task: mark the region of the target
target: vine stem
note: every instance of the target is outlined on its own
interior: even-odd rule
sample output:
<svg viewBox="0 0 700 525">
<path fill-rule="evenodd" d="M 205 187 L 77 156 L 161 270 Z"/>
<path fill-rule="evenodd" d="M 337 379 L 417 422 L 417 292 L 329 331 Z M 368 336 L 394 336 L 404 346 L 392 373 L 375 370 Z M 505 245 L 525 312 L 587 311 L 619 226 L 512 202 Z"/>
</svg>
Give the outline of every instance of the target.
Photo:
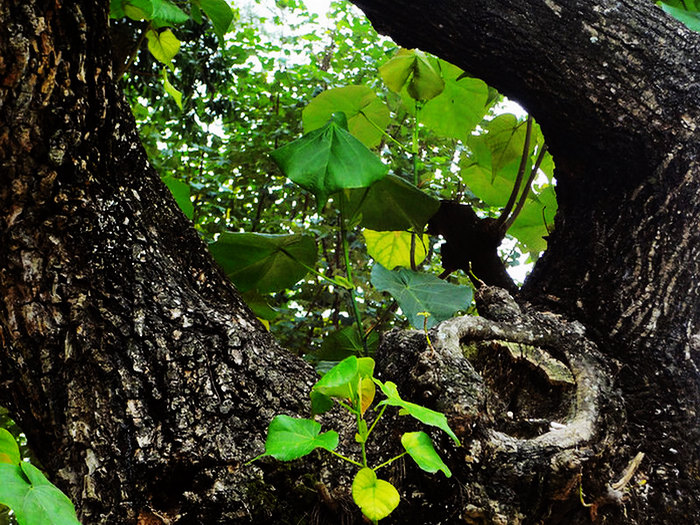
<svg viewBox="0 0 700 525">
<path fill-rule="evenodd" d="M 353 313 L 358 332 L 363 344 L 364 354 L 368 355 L 368 350 L 366 338 L 364 334 L 362 322 L 356 297 L 355 287 L 349 255 L 349 249 L 345 219 L 345 212 L 343 202 L 341 198 L 340 205 L 340 218 L 341 241 L 347 279 L 351 286 L 349 291 L 352 305 Z"/>
<path fill-rule="evenodd" d="M 418 169 L 419 145 L 419 133 L 420 113 L 422 108 L 422 104 L 420 101 L 416 101 L 415 108 L 415 118 L 412 136 L 412 146 L 411 150 L 413 157 L 413 181 L 415 186 L 418 187 L 420 180 Z M 417 232 L 412 232 L 411 236 L 410 251 L 410 266 L 413 271 L 417 271 L 417 265 L 415 260 L 416 238 L 422 236 L 422 231 Z"/>
<path fill-rule="evenodd" d="M 545 143 L 541 148 L 535 163 L 518 202 L 512 214 L 505 222 L 503 226 L 505 232 L 513 224 L 524 206 L 532 184 L 536 176 L 542 162 L 547 151 L 547 147 Z"/>
<path fill-rule="evenodd" d="M 145 38 L 146 33 L 152 28 L 150 22 L 142 31 L 138 41 L 133 51 L 125 64 L 123 64 L 117 72 L 116 77 L 118 81 L 129 69 L 133 63 L 142 45 Z"/>
<path fill-rule="evenodd" d="M 526 132 L 521 159 L 515 181 L 514 186 L 508 201 L 503 211 L 498 219 L 498 223 L 501 231 L 504 234 L 507 229 L 506 225 L 513 209 L 522 183 L 528 159 L 531 140 L 533 121 L 532 117 L 529 114 L 526 123 Z"/>
<path fill-rule="evenodd" d="M 384 413 L 388 405 L 383 405 L 382 409 L 381 410 L 370 427 L 367 433 L 367 437 L 370 437 L 369 436 L 380 419 Z"/>
</svg>

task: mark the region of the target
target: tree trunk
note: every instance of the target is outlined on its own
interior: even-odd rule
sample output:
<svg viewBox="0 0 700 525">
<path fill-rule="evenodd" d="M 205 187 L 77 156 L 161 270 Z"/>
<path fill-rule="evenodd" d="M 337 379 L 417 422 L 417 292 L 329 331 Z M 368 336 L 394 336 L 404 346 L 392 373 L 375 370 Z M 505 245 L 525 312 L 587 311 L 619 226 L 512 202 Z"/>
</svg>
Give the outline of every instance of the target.
<svg viewBox="0 0 700 525">
<path fill-rule="evenodd" d="M 436 351 L 427 350 L 422 333 L 392 333 L 385 338 L 377 362 L 382 378 L 396 380 L 404 397 L 445 410 L 463 443 L 461 449 L 439 440 L 454 477 L 417 473 L 409 463 L 397 463 L 391 473 L 404 499 L 389 523 L 579 523 L 607 519 L 608 523 L 691 523 L 699 521 L 700 284 L 700 213 L 697 138 L 700 40 L 649 4 L 555 0 L 542 2 L 356 1 L 379 28 L 407 47 L 421 47 L 457 64 L 524 104 L 541 124 L 557 164 L 558 215 L 548 250 L 515 302 L 499 289 L 481 289 L 478 304 L 483 317 L 449 321 L 434 331 Z M 242 464 L 262 451 L 267 423 L 278 413 L 305 415 L 313 370 L 277 346 L 240 300 L 147 162 L 129 110 L 112 78 L 106 2 L 0 0 L 0 404 L 13 409 L 50 476 L 75 502 L 83 523 L 235 523 L 362 522 L 348 495 L 348 470 L 325 456 L 288 464 L 263 460 L 249 467 Z M 395 417 L 374 454 L 389 455 L 403 421 Z"/>
</svg>

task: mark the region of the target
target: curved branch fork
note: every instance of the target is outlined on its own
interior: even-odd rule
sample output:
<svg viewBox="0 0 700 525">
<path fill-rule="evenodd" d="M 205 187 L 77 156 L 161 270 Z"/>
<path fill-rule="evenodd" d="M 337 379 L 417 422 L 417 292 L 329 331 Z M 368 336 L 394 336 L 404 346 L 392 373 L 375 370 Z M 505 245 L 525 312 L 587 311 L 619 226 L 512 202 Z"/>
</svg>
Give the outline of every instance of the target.
<svg viewBox="0 0 700 525">
<path fill-rule="evenodd" d="M 456 450 L 440 444 L 441 452 L 450 456 L 463 476 L 462 483 L 470 488 L 473 519 L 495 519 L 495 514 L 505 514 L 508 523 L 518 523 L 530 512 L 556 501 L 578 501 L 582 475 L 598 458 L 611 456 L 615 436 L 624 422 L 619 398 L 610 382 L 610 375 L 595 344 L 585 337 L 585 329 L 579 322 L 568 322 L 553 313 L 523 311 L 504 289 L 485 287 L 480 290 L 477 303 L 481 317 L 466 316 L 445 321 L 430 332 L 434 350 L 428 349 L 423 332 L 392 332 L 381 346 L 377 362 L 384 377 L 396 382 L 406 397 L 444 412 L 464 446 Z M 536 495 L 537 501 L 519 501 L 523 494 Z M 611 479 L 599 479 L 601 491 Z M 532 484 L 532 491 L 523 490 L 523 484 Z"/>
</svg>

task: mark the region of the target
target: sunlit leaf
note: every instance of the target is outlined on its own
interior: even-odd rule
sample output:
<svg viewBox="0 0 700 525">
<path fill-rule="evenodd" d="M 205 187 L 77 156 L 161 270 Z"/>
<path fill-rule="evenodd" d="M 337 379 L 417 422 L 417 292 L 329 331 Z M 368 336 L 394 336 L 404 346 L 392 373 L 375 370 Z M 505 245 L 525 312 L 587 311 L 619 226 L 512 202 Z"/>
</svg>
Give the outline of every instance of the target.
<svg viewBox="0 0 700 525">
<path fill-rule="evenodd" d="M 501 207 L 505 206 L 513 189 L 520 162 L 520 155 L 508 164 L 494 171 L 492 165 L 492 154 L 484 135 L 470 137 L 467 143 L 470 150 L 469 154 L 464 156 L 460 162 L 460 176 L 463 181 L 476 196 L 490 206 Z M 529 161 L 526 168 L 527 175 L 532 166 Z"/>
<path fill-rule="evenodd" d="M 241 292 L 255 289 L 262 293 L 282 290 L 293 285 L 304 277 L 308 271 L 307 267 L 313 267 L 316 261 L 317 251 L 314 238 L 306 235 L 278 235 L 251 233 L 236 233 L 228 232 L 222 234 L 217 241 L 209 245 L 210 251 L 219 264 Z"/>
<path fill-rule="evenodd" d="M 366 146 L 371 148 L 379 144 L 383 136 L 382 130 L 386 128 L 390 121 L 390 113 L 386 105 L 377 97 L 372 89 L 366 86 L 348 86 L 327 90 L 315 97 L 304 110 L 302 114 L 304 129 L 307 133 L 326 125 L 333 113 L 343 112 L 347 118 L 349 132 Z"/>
<path fill-rule="evenodd" d="M 312 387 L 312 391 L 316 391 L 326 396 L 331 397 L 354 400 L 359 388 L 359 382 L 360 378 L 358 366 L 358 358 L 354 356 L 350 356 L 339 363 L 319 379 L 316 384 Z"/>
<path fill-rule="evenodd" d="M 393 485 L 383 480 L 378 479 L 374 471 L 369 468 L 363 468 L 357 474 L 352 484 L 352 494 L 355 502 L 367 518 L 374 521 L 380 520 L 388 516 L 398 505 L 400 501 L 400 495 Z"/>
<path fill-rule="evenodd" d="M 172 61 L 174 57 L 178 52 L 180 47 L 180 42 L 171 30 L 167 29 L 160 32 L 151 29 L 146 32 L 146 37 L 148 41 L 148 48 L 151 53 L 157 60 L 166 65 L 172 67 Z"/>
<path fill-rule="evenodd" d="M 172 96 L 180 110 L 184 109 L 183 108 L 182 103 L 182 93 L 173 86 L 169 80 L 167 73 L 166 68 L 163 68 L 162 75 L 164 86 L 165 92 Z M 187 217 L 191 219 L 193 217 L 189 216 Z"/>
<path fill-rule="evenodd" d="M 364 414 L 367 409 L 371 406 L 375 396 L 376 388 L 375 384 L 370 377 L 365 377 L 361 379 L 360 388 L 360 395 L 361 401 L 360 408 L 361 414 Z"/>
<path fill-rule="evenodd" d="M 400 49 L 397 54 L 379 68 L 380 75 L 389 89 L 399 94 L 405 85 L 409 94 L 414 100 L 426 101 L 435 97 L 443 91 L 445 84 L 440 73 L 436 68 L 436 63 L 421 51 L 417 50 Z"/>
<path fill-rule="evenodd" d="M 410 232 L 398 231 L 381 232 L 365 229 L 363 233 L 365 240 L 368 254 L 378 263 L 386 268 L 394 269 L 399 266 L 404 267 L 411 267 L 411 262 L 410 254 L 411 252 L 411 240 L 414 235 Z M 426 258 L 429 242 L 429 238 L 426 234 L 421 237 L 415 235 L 415 244 L 414 254 L 415 264 L 419 264 Z"/>
<path fill-rule="evenodd" d="M 464 286 L 458 286 L 444 281 L 431 274 L 421 273 L 402 268 L 394 271 L 388 270 L 379 264 L 375 264 L 371 273 L 371 281 L 377 290 L 389 292 L 396 300 L 412 326 L 423 329 L 424 317 L 420 316 L 419 312 L 429 312 L 430 316 L 427 320 L 428 329 L 440 321 L 448 319 L 454 315 L 457 311 L 466 309 L 472 301 L 473 293 L 471 288 Z"/>
<path fill-rule="evenodd" d="M 431 438 L 424 432 L 421 431 L 417 432 L 409 432 L 404 434 L 401 438 L 401 442 L 408 453 L 422 470 L 432 473 L 442 471 L 447 478 L 451 477 L 451 472 L 442 460 L 435 450 Z"/>
<path fill-rule="evenodd" d="M 529 199 L 514 223 L 507 232 L 518 240 L 523 250 L 532 253 L 537 253 L 545 250 L 548 244 L 544 237 L 548 235 L 548 228 L 554 226 L 554 219 L 557 209 L 557 205 L 554 187 L 550 185 L 546 185 L 538 190 L 533 199 Z"/>
<path fill-rule="evenodd" d="M 421 111 L 421 122 L 436 133 L 442 136 L 461 140 L 465 140 L 477 124 L 482 120 L 488 109 L 487 103 L 489 94 L 487 85 L 482 80 L 466 77 L 460 78 L 463 73 L 461 69 L 441 59 L 439 62 L 445 83 L 444 89 L 439 95 L 425 103 Z"/>
<path fill-rule="evenodd" d="M 501 168 L 517 159 L 521 159 L 526 135 L 526 123 L 519 121 L 515 115 L 511 114 L 503 114 L 498 116 L 486 124 L 486 128 L 488 132 L 485 137 L 485 142 L 491 152 L 492 160 L 492 172 L 494 176 Z"/>
<path fill-rule="evenodd" d="M 315 195 L 320 210 L 325 204 L 329 195 L 342 189 L 367 187 L 386 175 L 388 168 L 370 151 L 347 131 L 347 123 L 343 113 L 335 115 L 324 127 L 311 132 L 296 140 L 274 151 L 271 155 L 287 177 Z"/>
<path fill-rule="evenodd" d="M 317 448 L 333 450 L 337 447 L 339 439 L 338 433 L 333 430 L 321 433 L 321 425 L 315 421 L 307 419 L 294 418 L 284 415 L 278 415 L 270 422 L 265 447 L 265 456 L 271 456 L 282 461 L 289 461 L 305 456 Z"/>
</svg>

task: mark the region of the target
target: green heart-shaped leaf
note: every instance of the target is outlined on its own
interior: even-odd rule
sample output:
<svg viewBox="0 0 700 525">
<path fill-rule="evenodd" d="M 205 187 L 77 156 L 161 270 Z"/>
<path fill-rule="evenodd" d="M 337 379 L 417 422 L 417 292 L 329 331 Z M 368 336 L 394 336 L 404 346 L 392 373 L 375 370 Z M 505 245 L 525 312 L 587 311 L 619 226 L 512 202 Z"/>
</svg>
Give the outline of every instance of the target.
<svg viewBox="0 0 700 525">
<path fill-rule="evenodd" d="M 358 358 L 354 356 L 350 356 L 336 365 L 319 379 L 316 384 L 312 387 L 312 392 L 315 391 L 329 397 L 333 397 L 341 399 L 353 399 L 357 393 L 359 386 L 359 381 Z"/>
<path fill-rule="evenodd" d="M 272 157 L 286 176 L 296 183 L 316 196 L 319 209 L 324 208 L 329 195 L 343 189 L 368 187 L 374 182 L 381 179 L 386 175 L 388 168 L 357 139 L 347 131 L 347 123 L 343 113 L 336 114 L 324 127 L 306 134 L 302 137 L 272 152 Z"/>
<path fill-rule="evenodd" d="M 346 209 L 350 217 L 361 216 L 360 225 L 375 231 L 394 231 L 411 229 L 415 231 L 422 231 L 429 220 L 437 211 L 440 204 L 439 200 L 431 196 L 399 177 L 390 174 L 365 189 L 344 191 L 342 197 L 345 201 Z"/>
<path fill-rule="evenodd" d="M 415 100 L 426 101 L 435 97 L 443 91 L 445 84 L 439 71 L 435 66 L 436 62 L 419 50 L 400 49 L 397 54 L 379 68 L 380 75 L 389 89 L 399 94 L 405 85 L 410 96 Z"/>
<path fill-rule="evenodd" d="M 401 442 L 405 449 L 423 471 L 434 473 L 441 470 L 447 478 L 451 477 L 451 472 L 442 460 L 435 450 L 431 439 L 424 431 L 406 433 L 401 437 Z"/>
<path fill-rule="evenodd" d="M 357 474 L 352 484 L 352 494 L 355 502 L 367 518 L 375 522 L 388 516 L 398 505 L 400 501 L 400 495 L 393 485 L 383 480 L 378 479 L 374 471 L 369 468 L 363 468 Z"/>
<path fill-rule="evenodd" d="M 388 270 L 379 264 L 375 264 L 371 273 L 371 282 L 377 290 L 389 292 L 398 303 L 401 309 L 413 327 L 424 328 L 424 318 L 418 314 L 423 311 L 431 314 L 427 321 L 428 328 L 453 316 L 457 311 L 466 309 L 471 303 L 473 296 L 472 288 L 464 286 L 459 286 L 446 282 L 431 274 L 421 273 L 402 268 L 392 271 Z"/>
<path fill-rule="evenodd" d="M 17 522 L 21 525 L 80 525 L 73 504 L 59 489 L 49 482 L 43 474 L 34 466 L 26 462 L 22 462 L 18 465 L 12 465 L 5 463 L 0 463 L 0 504 L 6 505 L 14 511 Z"/>
<path fill-rule="evenodd" d="M 290 461 L 305 456 L 316 448 L 322 448 L 328 450 L 333 450 L 337 447 L 339 438 L 337 432 L 331 431 L 320 433 L 321 425 L 313 420 L 293 418 L 285 415 L 278 415 L 270 422 L 265 447 L 265 455 L 270 456 L 282 461 Z"/>
<path fill-rule="evenodd" d="M 7 463 L 15 465 L 19 464 L 21 460 L 21 456 L 18 444 L 14 436 L 10 432 L 3 428 L 0 428 L 0 463 Z"/>
<path fill-rule="evenodd" d="M 225 0 L 201 0 L 199 2 L 201 9 L 211 21 L 214 28 L 214 31 L 221 40 L 229 28 L 233 19 L 233 12 Z"/>
<path fill-rule="evenodd" d="M 180 47 L 180 42 L 170 29 L 159 32 L 152 29 L 146 32 L 146 37 L 148 41 L 148 48 L 152 55 L 160 62 L 172 68 L 172 61 L 174 57 L 178 52 Z"/>
<path fill-rule="evenodd" d="M 262 293 L 282 290 L 292 286 L 306 275 L 308 268 L 316 264 L 317 252 L 314 238 L 306 235 L 279 235 L 248 233 L 234 233 L 228 232 L 222 234 L 217 241 L 208 246 L 212 255 L 241 292 L 256 289 Z"/>
<path fill-rule="evenodd" d="M 436 133 L 441 136 L 463 140 L 467 140 L 475 126 L 481 122 L 488 109 L 487 103 L 489 94 L 488 87 L 483 81 L 474 78 L 464 77 L 461 69 L 445 61 L 440 60 L 442 75 L 445 80 L 444 90 L 436 97 L 426 102 L 421 111 L 421 122 Z"/>
<path fill-rule="evenodd" d="M 302 114 L 304 131 L 309 132 L 322 127 L 326 124 L 333 113 L 340 112 L 344 113 L 347 119 L 349 132 L 369 148 L 376 146 L 381 142 L 383 135 L 382 130 L 386 129 L 391 119 L 389 109 L 376 95 L 372 89 L 366 86 L 355 85 L 327 90 L 315 97 L 304 110 Z"/>
</svg>

